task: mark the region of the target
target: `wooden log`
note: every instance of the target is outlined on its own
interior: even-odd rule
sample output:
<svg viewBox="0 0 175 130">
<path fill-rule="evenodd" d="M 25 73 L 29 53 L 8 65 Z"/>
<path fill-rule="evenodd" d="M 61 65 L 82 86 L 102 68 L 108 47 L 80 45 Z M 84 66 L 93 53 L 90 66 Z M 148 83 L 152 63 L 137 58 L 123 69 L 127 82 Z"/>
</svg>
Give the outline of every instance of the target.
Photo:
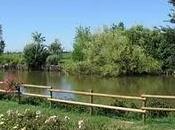
<svg viewBox="0 0 175 130">
<path fill-rule="evenodd" d="M 39 97 L 46 98 L 50 98 L 50 96 L 46 95 L 35 94 L 27 93 L 22 93 L 22 95 L 27 96 Z"/>
<path fill-rule="evenodd" d="M 36 85 L 26 84 L 22 84 L 21 86 L 30 88 L 34 88 L 47 89 L 51 89 L 51 86 L 46 86 Z"/>
<path fill-rule="evenodd" d="M 4 84 L 4 82 L 0 81 L 0 84 Z"/>
<path fill-rule="evenodd" d="M 98 104 L 93 104 L 81 102 L 71 101 L 66 100 L 54 99 L 48 98 L 49 101 L 57 102 L 69 104 L 80 105 L 91 107 L 96 107 L 110 109 L 118 110 L 123 111 L 133 112 L 140 113 L 145 113 L 145 110 L 138 109 L 132 108 L 119 107 L 115 106 L 104 105 Z"/>
<path fill-rule="evenodd" d="M 163 111 L 174 112 L 175 110 L 174 108 L 160 108 L 146 107 L 142 107 L 142 110 L 155 111 Z"/>
<path fill-rule="evenodd" d="M 0 92 L 5 93 L 8 91 L 0 89 Z"/>
<path fill-rule="evenodd" d="M 165 99 L 175 99 L 175 96 L 171 96 L 161 95 L 140 95 L 143 97 L 148 98 L 152 98 Z"/>
<path fill-rule="evenodd" d="M 115 95 L 105 94 L 97 93 L 93 93 L 78 91 L 74 91 L 66 90 L 54 89 L 50 89 L 50 91 L 57 92 L 66 93 L 70 93 L 82 95 L 89 96 L 97 96 L 102 97 L 117 98 L 124 99 L 139 100 L 145 100 L 145 98 L 133 96 L 129 96 Z"/>
<path fill-rule="evenodd" d="M 1 89 L 0 88 L 0 92 L 3 93 L 17 93 L 17 91 L 8 91 Z"/>
</svg>

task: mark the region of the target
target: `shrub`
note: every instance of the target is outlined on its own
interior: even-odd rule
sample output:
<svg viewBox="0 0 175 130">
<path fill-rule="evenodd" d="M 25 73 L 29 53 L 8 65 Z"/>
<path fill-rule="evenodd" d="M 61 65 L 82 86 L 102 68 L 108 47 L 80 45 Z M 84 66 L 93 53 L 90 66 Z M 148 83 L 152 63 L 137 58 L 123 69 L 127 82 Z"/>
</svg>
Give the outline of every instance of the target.
<svg viewBox="0 0 175 130">
<path fill-rule="evenodd" d="M 89 33 L 88 37 L 82 37 L 85 35 L 84 30 L 80 33 L 80 32 L 77 34 L 73 53 L 77 52 L 78 53 L 83 53 L 80 55 L 76 55 L 82 60 L 75 60 L 78 61 L 76 69 L 77 72 L 87 74 L 97 74 L 103 76 L 116 76 L 130 74 L 154 73 L 160 70 L 160 63 L 155 59 L 144 51 L 146 50 L 140 46 L 135 44 L 131 44 L 130 40 L 124 32 L 124 30 L 118 29 L 112 31 L 111 32 L 109 28 L 108 30 L 103 30 L 102 32 L 98 32 L 93 34 Z M 83 55 L 83 59 L 81 58 Z"/>
<path fill-rule="evenodd" d="M 61 58 L 59 55 L 54 55 L 56 54 L 52 55 L 51 55 L 47 57 L 46 62 L 48 65 L 58 65 L 59 62 Z"/>
<path fill-rule="evenodd" d="M 29 44 L 25 46 L 24 51 L 24 57 L 27 64 L 29 68 L 34 69 L 41 69 L 41 66 L 44 65 L 45 65 L 46 59 L 47 58 L 49 54 L 48 50 L 45 45 L 38 43 L 31 43 L 33 44 Z"/>
<path fill-rule="evenodd" d="M 31 44 L 27 44 L 25 47 L 23 53 L 24 51 L 24 57 L 27 64 L 29 68 L 34 69 L 41 69 L 44 64 L 45 66 L 46 58 L 48 57 L 49 53 L 48 48 L 42 43 L 45 41 L 45 37 L 42 37 L 42 34 L 37 32 L 36 33 L 32 33 L 32 42 Z"/>
<path fill-rule="evenodd" d="M 12 111 L 11 110 L 7 111 L 8 112 L 3 115 L 2 113 L 0 116 L 0 128 L 6 130 L 12 129 L 29 130 L 64 130 L 67 128 L 66 124 L 66 120 L 62 119 L 61 119 L 57 116 L 49 116 L 49 117 L 43 114 L 42 115 L 40 111 L 34 111 L 27 109 L 24 112 Z"/>
</svg>

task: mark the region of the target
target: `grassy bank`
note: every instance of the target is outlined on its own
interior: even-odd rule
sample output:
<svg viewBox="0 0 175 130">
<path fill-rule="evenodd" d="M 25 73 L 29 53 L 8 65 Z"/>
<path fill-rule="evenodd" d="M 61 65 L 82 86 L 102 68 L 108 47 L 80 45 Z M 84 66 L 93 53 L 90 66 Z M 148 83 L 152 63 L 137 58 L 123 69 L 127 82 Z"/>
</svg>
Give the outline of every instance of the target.
<svg viewBox="0 0 175 130">
<path fill-rule="evenodd" d="M 39 110 L 47 116 L 55 115 L 64 119 L 66 115 L 67 116 L 70 118 L 70 122 L 67 124 L 69 129 L 71 130 L 78 129 L 78 123 L 81 119 L 82 120 L 85 122 L 86 129 L 90 129 L 109 130 L 166 130 L 175 129 L 175 118 L 173 117 L 164 118 L 158 119 L 148 119 L 146 123 L 143 126 L 143 122 L 138 120 L 126 120 L 119 118 L 110 118 L 103 116 L 96 115 L 92 116 L 86 113 L 81 113 L 69 111 L 67 111 L 63 109 L 55 108 L 57 109 L 52 109 L 45 107 L 29 105 L 20 105 L 16 102 L 10 101 L 0 101 L 0 106 L 1 106 L 0 110 L 0 114 L 3 114 L 7 112 L 7 110 L 17 110 L 20 112 L 24 112 L 26 108 L 27 109 L 31 109 L 33 111 L 37 111 Z"/>
</svg>

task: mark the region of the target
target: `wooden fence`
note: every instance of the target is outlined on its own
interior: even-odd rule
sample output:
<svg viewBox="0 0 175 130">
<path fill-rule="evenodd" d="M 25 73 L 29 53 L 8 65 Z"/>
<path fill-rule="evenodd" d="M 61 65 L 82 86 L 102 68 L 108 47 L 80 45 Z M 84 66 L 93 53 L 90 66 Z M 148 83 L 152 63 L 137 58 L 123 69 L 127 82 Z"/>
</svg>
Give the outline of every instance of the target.
<svg viewBox="0 0 175 130">
<path fill-rule="evenodd" d="M 22 84 L 22 85 L 17 87 L 17 91 L 13 91 L 18 94 L 19 102 L 19 104 L 21 100 L 21 96 L 28 96 L 46 98 L 52 105 L 52 102 L 66 103 L 67 104 L 80 105 L 90 107 L 90 112 L 92 115 L 93 111 L 93 107 L 103 108 L 130 112 L 141 113 L 143 121 L 145 121 L 146 117 L 146 113 L 150 111 L 160 111 L 175 112 L 175 108 L 165 108 L 151 107 L 147 106 L 147 99 L 151 98 L 156 99 L 175 99 L 175 96 L 151 95 L 141 95 L 140 97 L 134 96 L 113 95 L 110 94 L 94 93 L 93 90 L 88 91 L 90 92 L 76 91 L 64 90 L 58 89 L 54 89 L 50 86 L 42 86 L 26 84 Z M 140 101 L 142 104 L 140 108 L 130 108 L 114 106 L 99 104 L 95 104 L 94 102 L 94 98 L 95 96 L 98 97 L 110 98 L 123 99 Z M 80 95 L 87 96 L 89 97 L 89 103 L 83 102 L 73 101 L 56 98 L 53 97 L 53 92 L 58 93 L 68 93 Z M 27 93 L 21 92 L 21 87 L 28 88 L 32 88 L 45 89 L 50 93 L 47 95 L 39 94 Z M 7 91 L 1 89 L 0 92 L 7 93 Z M 3 82 L 0 82 L 0 84 L 3 84 Z"/>
</svg>

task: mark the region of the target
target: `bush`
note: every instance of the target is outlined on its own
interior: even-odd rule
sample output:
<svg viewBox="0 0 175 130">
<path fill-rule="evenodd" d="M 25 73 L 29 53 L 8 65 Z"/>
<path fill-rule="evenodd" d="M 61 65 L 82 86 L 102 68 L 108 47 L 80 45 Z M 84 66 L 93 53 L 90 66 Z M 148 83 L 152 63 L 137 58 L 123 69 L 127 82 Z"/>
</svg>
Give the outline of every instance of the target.
<svg viewBox="0 0 175 130">
<path fill-rule="evenodd" d="M 48 65 L 58 65 L 59 61 L 60 63 L 61 57 L 58 55 L 54 55 L 56 54 L 52 55 L 51 55 L 47 57 L 46 62 Z"/>
<path fill-rule="evenodd" d="M 87 74 L 95 74 L 103 76 L 108 76 L 112 77 L 122 75 L 133 74 L 154 73 L 159 71 L 160 69 L 160 63 L 150 55 L 146 53 L 144 48 L 140 46 L 135 44 L 131 44 L 131 41 L 125 33 L 125 30 L 121 29 L 123 30 L 116 28 L 118 29 L 114 30 L 106 29 L 101 32 L 93 33 L 95 34 L 89 33 L 88 37 L 85 37 L 85 30 L 81 31 L 77 34 L 75 44 L 74 42 L 74 47 L 73 56 L 79 56 L 80 60 L 75 60 L 77 63 L 77 67 L 75 68 L 77 72 Z M 83 53 L 80 55 L 75 55 L 74 52 L 79 53 Z"/>
<path fill-rule="evenodd" d="M 24 51 L 24 57 L 27 64 L 30 69 L 41 69 L 44 64 L 45 66 L 46 58 L 48 57 L 49 53 L 48 48 L 42 43 L 45 41 L 45 37 L 42 37 L 42 34 L 37 32 L 33 33 L 32 34 L 32 42 L 31 44 L 27 44 L 25 47 L 23 53 Z"/>
<path fill-rule="evenodd" d="M 6 54 L 2 54 L 0 57 L 0 64 L 16 64 L 14 65 L 20 64 L 24 64 L 24 59 L 23 54 L 19 53 L 4 53 Z"/>
<path fill-rule="evenodd" d="M 37 43 L 31 43 L 33 44 L 29 44 L 25 46 L 24 51 L 24 57 L 27 64 L 29 68 L 34 69 L 41 69 L 42 65 L 45 65 L 46 59 L 47 58 L 49 54 L 48 50 L 45 45 Z"/>
<path fill-rule="evenodd" d="M 51 116 L 49 117 L 43 114 L 42 115 L 40 111 L 34 111 L 27 109 L 24 112 L 12 111 L 11 110 L 7 111 L 8 112 L 3 115 L 2 113 L 0 116 L 0 128 L 6 130 L 14 129 L 27 130 L 59 130 L 63 130 L 67 129 L 66 122 L 66 121 L 67 120 L 61 119 L 57 116 Z"/>
</svg>

